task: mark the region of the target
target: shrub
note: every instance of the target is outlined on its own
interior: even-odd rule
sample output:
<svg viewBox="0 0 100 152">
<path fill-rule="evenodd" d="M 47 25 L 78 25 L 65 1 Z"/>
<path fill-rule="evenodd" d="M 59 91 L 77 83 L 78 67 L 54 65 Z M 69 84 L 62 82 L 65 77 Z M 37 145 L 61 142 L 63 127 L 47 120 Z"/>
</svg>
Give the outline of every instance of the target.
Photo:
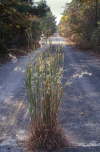
<svg viewBox="0 0 100 152">
<path fill-rule="evenodd" d="M 100 26 L 99 24 L 98 28 L 96 28 L 92 35 L 91 40 L 92 44 L 94 48 L 99 48 L 100 50 Z"/>
</svg>

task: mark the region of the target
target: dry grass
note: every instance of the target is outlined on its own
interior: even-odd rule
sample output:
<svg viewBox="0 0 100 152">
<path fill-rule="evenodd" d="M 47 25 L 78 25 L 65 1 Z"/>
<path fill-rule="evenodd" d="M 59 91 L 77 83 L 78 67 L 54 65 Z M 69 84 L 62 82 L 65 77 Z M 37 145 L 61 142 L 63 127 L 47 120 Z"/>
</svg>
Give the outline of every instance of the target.
<svg viewBox="0 0 100 152">
<path fill-rule="evenodd" d="M 53 127 L 49 127 L 45 125 L 42 124 L 42 125 L 36 128 L 33 128 L 34 124 L 31 127 L 30 134 L 31 132 L 28 142 L 28 149 L 32 151 L 39 150 L 43 150 L 50 151 L 63 148 L 70 145 L 70 144 L 67 140 L 62 129 L 57 126 Z"/>
<path fill-rule="evenodd" d="M 69 145 L 67 141 L 66 141 L 61 129 L 59 129 L 58 120 L 57 122 L 59 107 L 60 105 L 63 92 L 62 83 L 61 83 L 63 72 L 63 61 L 64 57 L 63 50 L 62 46 L 50 46 L 50 48 L 45 52 L 40 54 L 40 55 L 36 60 L 34 64 L 32 63 L 29 65 L 27 69 L 26 80 L 27 93 L 29 102 L 29 108 L 31 120 L 31 123 L 30 136 L 28 144 L 31 150 L 36 149 L 42 149 L 51 150 L 61 148 L 65 146 L 66 144 Z"/>
</svg>

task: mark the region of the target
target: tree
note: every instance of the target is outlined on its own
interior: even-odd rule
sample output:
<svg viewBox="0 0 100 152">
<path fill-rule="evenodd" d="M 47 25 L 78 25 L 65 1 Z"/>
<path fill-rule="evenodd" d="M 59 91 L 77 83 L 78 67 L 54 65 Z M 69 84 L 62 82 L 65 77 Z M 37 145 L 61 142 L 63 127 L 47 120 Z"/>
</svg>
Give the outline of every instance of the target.
<svg viewBox="0 0 100 152">
<path fill-rule="evenodd" d="M 48 12 L 50 12 L 50 9 L 46 3 L 46 1 L 41 1 L 36 5 L 33 4 L 35 3 L 30 3 L 33 1 L 25 0 L 0 0 L 0 44 L 1 48 L 0 53 L 2 53 L 4 54 L 8 52 L 7 50 L 13 47 L 24 47 L 29 46 L 27 47 L 32 47 L 33 44 L 37 43 L 37 41 L 39 41 L 42 31 L 47 31 L 47 28 L 52 31 L 50 31 L 49 35 L 53 33 L 55 31 L 51 30 L 55 28 L 52 27 L 54 26 L 47 26 L 49 27 L 46 26 L 48 19 L 47 21 Z M 42 19 L 45 21 L 43 21 L 46 27 L 46 29 L 42 29 L 44 28 L 44 26 L 40 26 Z M 52 15 L 50 16 L 49 14 L 49 19 L 51 18 L 51 21 L 53 25 L 54 21 L 54 19 Z"/>
<path fill-rule="evenodd" d="M 52 14 L 51 11 L 47 13 L 46 16 L 45 16 L 41 19 L 40 26 L 42 30 L 42 34 L 43 32 L 45 36 L 48 37 L 53 34 L 56 30 L 56 25 L 55 18 Z"/>
<path fill-rule="evenodd" d="M 60 33 L 63 35 L 63 33 L 67 33 L 64 36 L 70 36 L 71 40 L 73 40 L 80 45 L 86 46 L 86 44 L 89 44 L 88 47 L 91 47 L 93 42 L 93 40 L 91 43 L 92 36 L 95 37 L 92 35 L 96 35 L 97 31 L 99 30 L 100 23 L 99 25 L 100 19 L 100 1 L 98 0 L 72 0 L 72 2 L 66 5 L 63 16 L 68 16 L 68 18 L 66 22 L 61 20 L 59 27 L 63 27 L 63 31 L 60 30 Z M 97 36 L 98 38 L 98 33 Z M 94 32 L 95 34 L 93 34 Z"/>
</svg>

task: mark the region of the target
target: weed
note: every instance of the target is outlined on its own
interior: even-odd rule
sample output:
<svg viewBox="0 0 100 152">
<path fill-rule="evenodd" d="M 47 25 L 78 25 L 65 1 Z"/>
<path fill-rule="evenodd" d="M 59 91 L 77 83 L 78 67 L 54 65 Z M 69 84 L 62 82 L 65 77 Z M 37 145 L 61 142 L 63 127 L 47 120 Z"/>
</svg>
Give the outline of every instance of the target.
<svg viewBox="0 0 100 152">
<path fill-rule="evenodd" d="M 63 88 L 61 83 L 63 72 L 63 61 L 64 57 L 63 50 L 61 46 L 52 46 L 50 45 L 49 49 L 45 52 L 41 53 L 37 58 L 34 63 L 32 63 L 28 66 L 26 76 L 26 82 L 27 92 L 29 104 L 29 108 L 31 119 L 31 129 L 30 146 L 33 150 L 34 146 L 35 148 L 50 149 L 55 149 L 64 146 L 65 142 L 64 141 L 64 136 L 63 138 L 61 132 L 63 131 L 59 130 L 57 118 L 58 113 L 59 109 L 59 105 L 61 104 L 61 100 L 63 92 Z"/>
</svg>

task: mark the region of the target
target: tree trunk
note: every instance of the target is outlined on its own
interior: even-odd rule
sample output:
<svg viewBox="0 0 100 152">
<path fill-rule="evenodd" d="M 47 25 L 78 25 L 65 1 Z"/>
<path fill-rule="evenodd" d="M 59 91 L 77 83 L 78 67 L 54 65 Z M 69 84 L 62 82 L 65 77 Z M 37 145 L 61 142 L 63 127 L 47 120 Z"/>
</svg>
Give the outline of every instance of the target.
<svg viewBox="0 0 100 152">
<path fill-rule="evenodd" d="M 98 0 L 96 0 L 96 28 L 98 25 Z"/>
</svg>

